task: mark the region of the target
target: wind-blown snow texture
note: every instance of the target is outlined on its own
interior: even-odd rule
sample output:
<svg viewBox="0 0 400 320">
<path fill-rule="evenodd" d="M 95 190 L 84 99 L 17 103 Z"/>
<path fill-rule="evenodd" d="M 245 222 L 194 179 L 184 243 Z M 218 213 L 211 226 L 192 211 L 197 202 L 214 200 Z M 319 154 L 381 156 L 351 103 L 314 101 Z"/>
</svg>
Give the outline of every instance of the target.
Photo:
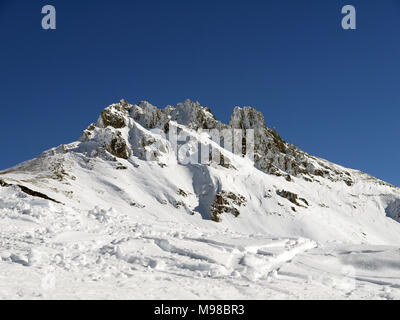
<svg viewBox="0 0 400 320">
<path fill-rule="evenodd" d="M 0 172 L 0 298 L 41 298 L 230 299 L 373 298 L 400 299 L 400 189 L 359 171 L 345 168 L 308 154 L 281 139 L 276 131 L 266 127 L 263 115 L 251 107 L 235 108 L 228 125 L 216 120 L 209 109 L 189 100 L 160 110 L 145 101 L 133 106 L 122 100 L 103 111 L 96 123 L 91 124 L 76 142 L 50 149 L 34 159 Z M 234 154 L 212 142 L 204 129 L 230 129 L 254 130 L 254 161 L 240 154 Z M 175 150 L 182 147 L 165 139 L 176 130 L 190 137 L 190 141 L 184 146 L 186 153 L 195 153 L 196 146 L 212 145 L 222 157 L 217 161 L 214 154 L 203 164 L 184 164 L 176 159 Z M 246 148 L 243 140 L 243 154 Z"/>
</svg>

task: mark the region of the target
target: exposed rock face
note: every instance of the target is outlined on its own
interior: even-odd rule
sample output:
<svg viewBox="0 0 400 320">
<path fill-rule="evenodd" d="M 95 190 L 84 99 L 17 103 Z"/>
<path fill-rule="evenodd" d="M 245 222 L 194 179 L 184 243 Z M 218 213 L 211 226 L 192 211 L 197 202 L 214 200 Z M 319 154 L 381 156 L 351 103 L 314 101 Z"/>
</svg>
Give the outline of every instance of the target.
<svg viewBox="0 0 400 320">
<path fill-rule="evenodd" d="M 188 195 L 188 193 L 183 190 L 179 188 L 177 192 L 178 194 L 184 197 L 187 197 Z"/>
<path fill-rule="evenodd" d="M 266 127 L 263 115 L 258 111 L 253 108 L 249 107 L 242 108 L 236 107 L 233 112 L 229 124 L 232 128 L 245 130 L 250 129 L 254 129 L 254 159 L 256 167 L 265 172 L 279 176 L 286 176 L 291 175 L 296 176 L 300 176 L 311 181 L 313 176 L 319 176 L 327 178 L 333 181 L 343 180 L 349 186 L 353 184 L 352 178 L 345 172 L 333 171 L 315 158 L 310 156 L 293 145 L 286 142 L 280 137 L 275 128 L 272 130 Z"/>
<path fill-rule="evenodd" d="M 0 186 L 3 187 L 7 187 L 11 185 L 7 183 L 1 179 L 0 180 Z"/>
<path fill-rule="evenodd" d="M 242 108 L 238 107 L 235 107 L 231 116 L 229 124 L 232 128 L 239 129 L 267 129 L 265 124 L 264 117 L 261 112 L 258 111 L 251 107 L 246 107 Z"/>
<path fill-rule="evenodd" d="M 137 105 L 134 105 L 131 110 L 130 114 L 132 118 L 146 128 L 150 129 L 159 128 L 163 128 L 169 121 L 167 114 L 161 110 L 147 102 L 141 102 Z"/>
<path fill-rule="evenodd" d="M 308 206 L 308 201 L 303 198 L 299 198 L 297 194 L 288 191 L 282 190 L 277 190 L 276 193 L 280 196 L 287 199 L 288 200 L 292 203 L 300 207 L 304 207 Z M 298 200 L 302 202 L 303 203 L 299 203 Z"/>
<path fill-rule="evenodd" d="M 119 104 L 115 105 L 113 105 L 113 108 L 108 108 L 104 109 L 101 113 L 101 119 L 104 127 L 106 127 L 110 126 L 117 129 L 117 128 L 121 128 L 125 127 L 127 123 L 126 122 L 125 120 L 127 115 L 130 108 L 129 104 L 124 100 L 121 100 Z"/>
<path fill-rule="evenodd" d="M 230 213 L 236 217 L 240 215 L 239 207 L 245 206 L 247 201 L 245 197 L 239 194 L 236 194 L 232 192 L 222 191 L 217 193 L 211 206 L 211 219 L 214 221 L 219 222 L 221 218 L 220 219 L 220 215 L 224 213 Z"/>
<path fill-rule="evenodd" d="M 122 135 L 118 135 L 114 138 L 113 138 L 108 146 L 108 151 L 113 155 L 120 158 L 127 159 L 128 157 L 128 152 L 126 142 L 121 136 Z"/>
<path fill-rule="evenodd" d="M 107 109 L 102 111 L 101 116 L 103 123 L 105 127 L 110 126 L 114 127 L 115 128 L 123 128 L 126 124 L 124 120 L 124 117 L 118 114 L 119 113 L 114 113 L 114 114 L 110 112 L 110 109 Z"/>
</svg>

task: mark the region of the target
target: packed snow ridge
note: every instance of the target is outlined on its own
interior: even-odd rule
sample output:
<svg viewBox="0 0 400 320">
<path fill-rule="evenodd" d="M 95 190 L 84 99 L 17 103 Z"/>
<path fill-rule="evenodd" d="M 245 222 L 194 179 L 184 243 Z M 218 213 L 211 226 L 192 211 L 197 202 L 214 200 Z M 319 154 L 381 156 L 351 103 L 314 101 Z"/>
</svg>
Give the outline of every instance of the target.
<svg viewBox="0 0 400 320">
<path fill-rule="evenodd" d="M 160 109 L 145 101 L 132 105 L 123 100 L 103 110 L 96 122 L 88 126 L 77 141 L 45 151 L 36 158 L 0 172 L 0 298 L 295 298 L 400 298 L 400 253 L 397 247 L 400 243 L 400 189 L 359 171 L 345 168 L 309 154 L 282 139 L 276 131 L 268 128 L 261 113 L 250 107 L 235 107 L 228 125 L 216 120 L 210 109 L 190 100 Z M 229 133 L 221 139 L 215 140 L 215 133 Z"/>
</svg>

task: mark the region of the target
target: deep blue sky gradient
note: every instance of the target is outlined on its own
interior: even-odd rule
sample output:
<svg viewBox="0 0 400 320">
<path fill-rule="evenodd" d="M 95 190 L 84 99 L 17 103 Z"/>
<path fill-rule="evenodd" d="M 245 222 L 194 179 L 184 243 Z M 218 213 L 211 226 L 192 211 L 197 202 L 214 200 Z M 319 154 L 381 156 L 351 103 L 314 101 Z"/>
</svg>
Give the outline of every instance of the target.
<svg viewBox="0 0 400 320">
<path fill-rule="evenodd" d="M 76 140 L 83 129 L 96 120 L 102 108 L 123 98 L 132 104 L 144 99 L 159 107 L 180 102 L 188 98 L 209 106 L 218 120 L 228 121 L 233 107 L 251 105 L 262 111 L 269 127 L 275 127 L 283 138 L 310 153 L 349 167 L 356 168 L 400 186 L 399 118 L 400 114 L 400 0 L 369 1 L 365 0 L 287 0 L 273 1 L 179 0 L 159 1 L 87 0 L 83 1 L 51 0 L 0 0 L 0 104 L 1 114 L 0 137 L 0 170 L 36 156 L 45 149 Z M 352 3 L 357 9 L 357 31 L 344 31 L 341 27 L 341 7 Z M 55 5 L 57 12 L 57 31 L 41 30 L 41 7 L 46 4 Z"/>
</svg>

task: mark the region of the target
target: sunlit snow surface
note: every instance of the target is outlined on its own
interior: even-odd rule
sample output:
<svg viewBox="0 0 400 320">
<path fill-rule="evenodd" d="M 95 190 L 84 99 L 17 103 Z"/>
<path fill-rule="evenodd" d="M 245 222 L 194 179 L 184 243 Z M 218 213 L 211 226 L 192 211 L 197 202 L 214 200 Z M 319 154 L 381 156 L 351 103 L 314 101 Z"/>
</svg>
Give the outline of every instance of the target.
<svg viewBox="0 0 400 320">
<path fill-rule="evenodd" d="M 230 231 L 213 222 L 205 222 L 199 217 L 193 217 L 194 223 L 157 219 L 144 214 L 139 220 L 137 214 L 129 215 L 114 209 L 102 210 L 77 211 L 52 202 L 27 196 L 14 188 L 2 188 L 0 207 L 0 299 L 7 299 L 222 299 L 311 299 L 349 298 L 400 299 L 400 251 L 398 247 L 369 245 L 347 245 L 331 242 L 322 244 L 303 238 L 286 238 L 244 234 Z"/>
</svg>

